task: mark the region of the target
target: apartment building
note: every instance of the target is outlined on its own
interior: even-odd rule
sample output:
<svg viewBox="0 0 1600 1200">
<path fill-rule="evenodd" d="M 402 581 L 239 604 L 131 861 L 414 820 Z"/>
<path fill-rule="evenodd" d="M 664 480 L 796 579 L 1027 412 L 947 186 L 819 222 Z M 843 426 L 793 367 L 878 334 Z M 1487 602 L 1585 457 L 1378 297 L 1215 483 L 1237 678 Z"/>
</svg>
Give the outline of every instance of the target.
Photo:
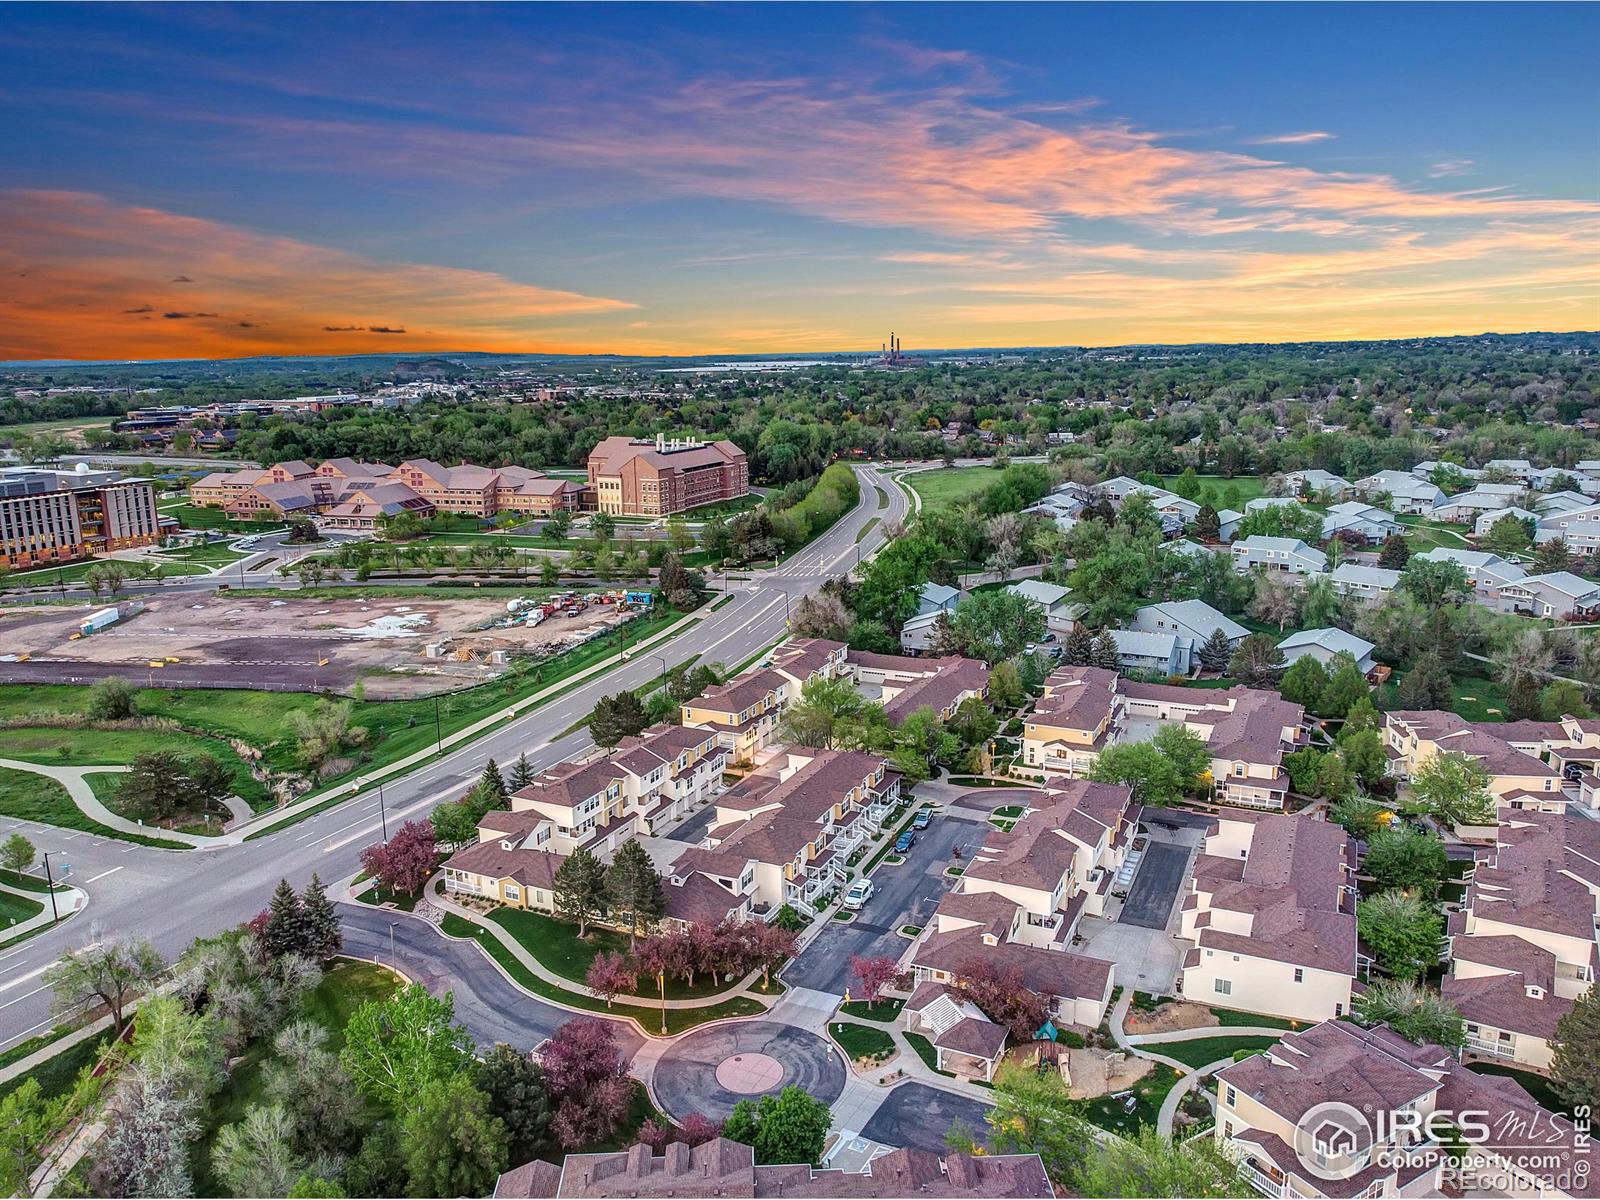
<svg viewBox="0 0 1600 1200">
<path fill-rule="evenodd" d="M 876 836 L 900 801 L 900 776 L 876 756 L 857 752 L 794 748 L 762 765 L 717 797 L 714 821 L 700 846 L 688 848 L 673 861 L 669 874 L 669 915 L 673 915 L 672 889 L 705 886 L 694 879 L 696 875 L 724 890 L 729 908 L 745 905 L 755 915 L 767 915 L 786 903 L 809 915 L 817 911 L 823 898 L 846 883 L 848 856 Z"/>
<path fill-rule="evenodd" d="M 31 467 L 0 467 L 0 566 L 16 569 L 78 559 L 113 550 L 151 544 L 161 537 L 161 519 L 156 508 L 153 484 L 144 479 L 125 479 L 117 471 L 96 471 L 81 463 L 75 471 L 60 471 Z"/>
<path fill-rule="evenodd" d="M 1383 738 L 1390 774 L 1402 782 L 1410 780 L 1430 757 L 1443 751 L 1463 753 L 1478 761 L 1488 774 L 1487 790 L 1500 802 L 1512 808 L 1564 808 L 1569 800 L 1562 772 L 1539 756 L 1548 750 L 1547 743 L 1566 739 L 1561 725 L 1554 723 L 1472 723 L 1452 712 L 1432 710 L 1398 710 L 1385 713 Z M 1521 734 L 1521 741 L 1507 740 Z"/>
<path fill-rule="evenodd" d="M 1368 544 L 1374 544 L 1403 531 L 1404 527 L 1390 512 L 1358 501 L 1348 501 L 1331 506 L 1324 517 L 1322 532 L 1323 540 L 1337 536 L 1348 539 L 1355 536 Z"/>
<path fill-rule="evenodd" d="M 532 1198 L 737 1197 L 845 1198 L 936 1197 L 1052 1197 L 1052 1187 L 1038 1154 L 970 1155 L 899 1148 L 872 1159 L 860 1172 L 818 1167 L 809 1164 L 755 1165 L 753 1147 L 719 1137 L 694 1147 L 674 1141 L 658 1156 L 643 1142 L 624 1151 L 567 1155 L 559 1165 L 541 1160 L 528 1162 L 500 1175 L 493 1192 L 496 1200 Z"/>
<path fill-rule="evenodd" d="M 1570 550 L 1585 554 L 1600 549 L 1600 504 L 1589 507 L 1532 515 L 1535 527 L 1534 537 L 1536 542 L 1542 543 L 1559 539 L 1565 541 Z"/>
<path fill-rule="evenodd" d="M 1179 984 L 1188 1000 L 1295 1020 L 1320 1021 L 1349 1013 L 1358 969 L 1353 850 L 1343 829 L 1320 819 L 1282 814 L 1222 816 L 1208 830 L 1195 862 L 1189 891 L 1182 908 L 1180 938 L 1195 944 L 1186 951 Z"/>
<path fill-rule="evenodd" d="M 1153 635 L 1169 635 L 1177 639 L 1176 667 L 1173 673 L 1186 674 L 1194 669 L 1198 652 L 1220 628 L 1232 649 L 1250 633 L 1247 629 L 1197 598 L 1149 605 L 1137 610 L 1129 625 L 1130 630 Z"/>
<path fill-rule="evenodd" d="M 1354 598 L 1365 603 L 1376 603 L 1387 597 L 1400 585 L 1401 571 L 1348 561 L 1343 561 L 1331 572 L 1329 577 L 1337 594 Z"/>
<path fill-rule="evenodd" d="M 1431 482 L 1407 472 L 1388 470 L 1378 472 L 1355 482 L 1353 486 L 1355 491 L 1370 501 L 1374 501 L 1380 496 L 1387 496 L 1389 507 L 1393 512 L 1414 515 L 1428 514 L 1446 498 L 1444 492 Z"/>
<path fill-rule="evenodd" d="M 1525 577 L 1502 586 L 1498 592 L 1500 611 L 1557 619 L 1585 618 L 1600 612 L 1600 582 L 1589 580 L 1567 571 L 1559 571 Z"/>
<path fill-rule="evenodd" d="M 1539 520 L 1539 514 L 1518 506 L 1514 506 L 1497 510 L 1492 510 L 1479 515 L 1473 522 L 1475 537 L 1480 539 L 1488 535 L 1495 525 L 1504 518 L 1511 517 L 1524 522 L 1531 528 L 1536 527 Z"/>
<path fill-rule="evenodd" d="M 1316 659 L 1326 667 L 1332 667 L 1335 656 L 1347 653 L 1365 675 L 1374 669 L 1373 653 L 1376 648 L 1374 644 L 1336 627 L 1325 627 L 1299 631 L 1286 637 L 1277 644 L 1283 653 L 1286 666 L 1308 656 Z"/>
<path fill-rule="evenodd" d="M 1438 547 L 1414 556 L 1417 560 L 1431 562 L 1451 562 L 1461 566 L 1478 603 L 1492 604 L 1497 600 L 1503 587 L 1524 580 L 1528 573 L 1520 566 L 1492 553 L 1449 547 Z"/>
<path fill-rule="evenodd" d="M 1023 765 L 1051 776 L 1081 777 L 1087 775 L 1100 751 L 1118 740 L 1124 726 L 1124 711 L 1119 677 L 1116 671 L 1084 666 L 1066 666 L 1052 673 L 1045 682 L 1043 694 L 1026 717 L 1021 745 Z"/>
<path fill-rule="evenodd" d="M 1459 1195 L 1594 1196 L 1587 1158 L 1587 1143 L 1569 1121 L 1545 1110 L 1514 1080 L 1468 1071 L 1442 1046 L 1410 1043 L 1385 1028 L 1362 1029 L 1346 1021 L 1330 1021 L 1286 1035 L 1276 1045 L 1219 1071 L 1215 1137 L 1241 1159 L 1248 1180 L 1267 1197 L 1338 1197 Z M 1364 1117 L 1361 1124 L 1329 1119 L 1326 1107 L 1331 1100 Z M 1481 1123 L 1464 1130 L 1452 1114 L 1474 1114 Z"/>
<path fill-rule="evenodd" d="M 1468 1051 L 1541 1069 L 1548 1066 L 1556 1024 L 1575 999 L 1593 985 L 1600 962 L 1600 825 L 1580 816 L 1503 808 L 1494 846 L 1480 852 L 1469 877 L 1467 895 L 1448 923 L 1452 972 L 1444 982 L 1445 995 L 1456 1001 L 1467 1023 Z"/>
<path fill-rule="evenodd" d="M 1343 500 L 1353 489 L 1350 482 L 1341 477 L 1321 469 L 1308 469 L 1286 473 L 1283 478 L 1285 486 L 1296 496 L 1312 494 L 1329 496 L 1336 500 Z"/>
<path fill-rule="evenodd" d="M 750 492 L 746 453 L 731 441 L 700 442 L 692 439 L 669 439 L 659 434 L 654 440 L 617 436 L 605 438 L 592 449 L 588 459 L 588 479 L 598 510 L 615 515 L 663 516 L 705 505 L 741 498 Z"/>
<path fill-rule="evenodd" d="M 1230 550 L 1234 569 L 1241 573 L 1259 570 L 1270 575 L 1304 575 L 1319 574 L 1327 570 L 1326 554 L 1299 539 L 1256 535 L 1233 541 Z"/>
</svg>

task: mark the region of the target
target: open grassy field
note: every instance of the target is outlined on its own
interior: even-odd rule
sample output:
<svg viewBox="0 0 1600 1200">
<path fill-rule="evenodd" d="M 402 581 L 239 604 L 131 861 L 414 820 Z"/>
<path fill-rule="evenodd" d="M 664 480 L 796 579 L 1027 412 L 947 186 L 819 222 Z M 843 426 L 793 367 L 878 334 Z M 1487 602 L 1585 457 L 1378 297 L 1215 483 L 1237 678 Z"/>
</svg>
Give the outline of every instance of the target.
<svg viewBox="0 0 1600 1200">
<path fill-rule="evenodd" d="M 7 891 L 0 891 L 0 934 L 10 926 L 28 919 L 43 911 L 44 905 L 39 901 Z"/>
<path fill-rule="evenodd" d="M 43 726 L 0 729 L 0 756 L 48 765 L 92 766 L 130 764 L 138 754 L 164 750 L 186 755 L 209 753 L 233 772 L 235 793 L 256 809 L 269 803 L 265 787 L 251 776 L 248 768 L 227 743 L 219 738 L 200 738 L 181 732 L 136 729 L 126 730 L 68 729 Z M 31 685 L 11 685 L 25 688 Z"/>
<path fill-rule="evenodd" d="M 988 466 L 946 467 L 910 473 L 903 477 L 904 482 L 918 494 L 925 511 L 951 507 L 972 497 L 998 480 L 1000 473 Z"/>
<path fill-rule="evenodd" d="M 45 776 L 9 768 L 0 768 L 0 815 L 61 827 L 168 849 L 186 849 L 184 844 L 167 840 L 119 833 L 86 816 L 74 803 L 62 784 Z"/>
<path fill-rule="evenodd" d="M 216 529 L 242 533 L 251 533 L 285 528 L 283 521 L 231 521 L 225 511 L 219 508 L 196 506 L 183 501 L 175 504 L 162 503 L 159 507 L 162 514 L 176 518 L 184 529 Z"/>
<path fill-rule="evenodd" d="M 1483 676 L 1457 676 L 1452 711 L 1471 721 L 1507 721 L 1505 691 L 1498 682 Z M 1398 708 L 1398 677 L 1385 685 L 1382 694 L 1383 708 Z"/>
<path fill-rule="evenodd" d="M 26 587 L 50 587 L 59 584 L 70 584 L 82 582 L 91 570 L 102 563 L 116 560 L 86 559 L 56 566 L 40 567 L 12 573 L 6 578 L 6 585 L 11 588 Z M 159 579 L 207 573 L 210 568 L 202 563 L 176 560 L 159 563 Z M 145 578 L 132 563 L 122 562 L 129 581 L 137 581 Z"/>
<path fill-rule="evenodd" d="M 578 938 L 576 925 L 540 913 L 509 908 L 498 908 L 487 917 L 505 929 L 546 968 L 581 987 L 593 959 L 604 952 L 627 953 L 629 940 L 625 933 L 592 927 L 585 938 Z M 692 988 L 677 980 L 668 980 L 666 994 L 668 999 L 691 999 L 713 994 L 727 987 L 711 973 L 700 972 Z M 658 996 L 653 980 L 646 977 L 639 982 L 646 989 L 640 997 L 645 1002 Z"/>
<path fill-rule="evenodd" d="M 1401 515 L 1396 518 L 1405 528 L 1405 538 L 1413 553 L 1421 553 L 1435 548 L 1468 549 L 1473 545 L 1468 538 L 1473 528 L 1468 525 L 1456 525 L 1430 520 L 1416 515 Z"/>
</svg>

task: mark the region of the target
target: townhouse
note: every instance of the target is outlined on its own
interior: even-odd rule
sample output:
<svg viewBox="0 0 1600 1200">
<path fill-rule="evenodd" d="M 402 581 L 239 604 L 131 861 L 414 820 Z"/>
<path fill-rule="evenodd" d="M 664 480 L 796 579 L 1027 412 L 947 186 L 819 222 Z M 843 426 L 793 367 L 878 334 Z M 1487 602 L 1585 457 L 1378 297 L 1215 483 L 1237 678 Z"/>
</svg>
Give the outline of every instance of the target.
<svg viewBox="0 0 1600 1200">
<path fill-rule="evenodd" d="M 948 720 L 967 699 L 986 700 L 988 693 L 988 667 L 980 660 L 955 656 L 916 658 L 848 649 L 845 654 L 843 674 L 850 679 L 864 699 L 881 704 L 890 720 L 897 724 L 919 708 L 929 708 L 939 720 Z"/>
<path fill-rule="evenodd" d="M 1454 562 L 1462 567 L 1476 599 L 1481 603 L 1492 604 L 1497 601 L 1501 590 L 1505 585 L 1519 582 L 1527 578 L 1527 572 L 1519 565 L 1492 553 L 1448 547 L 1439 547 L 1414 555 L 1418 560 L 1432 562 Z"/>
<path fill-rule="evenodd" d="M 791 677 L 770 668 L 756 668 L 708 690 L 698 698 L 684 703 L 679 711 L 682 725 L 715 730 L 721 747 L 728 751 L 730 766 L 746 766 L 753 762 L 757 755 L 773 743 L 784 704 L 798 694 Z"/>
<path fill-rule="evenodd" d="M 1542 516 L 1571 512 L 1595 507 L 1595 501 L 1592 495 L 1572 490 L 1564 490 L 1539 496 L 1534 503 L 1535 511 Z"/>
<path fill-rule="evenodd" d="M 1499 801 L 1515 808 L 1564 808 L 1569 799 L 1563 789 L 1562 773 L 1539 756 L 1546 748 L 1546 737 L 1561 738 L 1561 726 L 1554 723 L 1472 723 L 1452 712 L 1432 710 L 1399 710 L 1385 713 L 1383 738 L 1389 774 L 1402 782 L 1409 781 L 1428 759 L 1441 752 L 1464 753 L 1477 760 L 1488 774 L 1487 790 Z"/>
<path fill-rule="evenodd" d="M 786 903 L 811 916 L 848 879 L 848 856 L 878 834 L 900 800 L 900 774 L 889 769 L 881 758 L 859 752 L 792 748 L 768 761 L 717 797 L 714 821 L 700 845 L 684 850 L 669 869 L 668 914 L 675 917 L 672 889 L 699 886 L 693 877 L 699 875 L 726 891 L 728 908 L 745 907 L 754 915 L 765 917 Z"/>
<path fill-rule="evenodd" d="M 1188 1000 L 1301 1021 L 1318 1021 L 1348 1014 L 1359 967 L 1355 914 L 1354 851 L 1343 828 L 1318 818 L 1269 813 L 1224 815 L 1210 826 L 1200 847 L 1181 912 L 1180 938 L 1194 944 L 1186 950 L 1179 986 Z"/>
<path fill-rule="evenodd" d="M 1517 484 L 1479 483 L 1474 489 L 1446 498 L 1438 504 L 1430 515 L 1433 519 L 1457 523 L 1474 523 L 1481 514 L 1499 511 L 1512 507 L 1525 495 L 1525 489 Z"/>
<path fill-rule="evenodd" d="M 1431 482 L 1408 472 L 1385 470 L 1356 481 L 1353 486 L 1355 491 L 1371 502 L 1380 496 L 1388 496 L 1390 511 L 1411 515 L 1427 515 L 1445 499 L 1444 491 Z"/>
<path fill-rule="evenodd" d="M 1531 481 L 1537 469 L 1527 459 L 1493 459 L 1485 463 L 1483 470 L 1486 474 L 1492 473 L 1515 480 L 1525 486 Z"/>
<path fill-rule="evenodd" d="M 1070 588 L 1040 580 L 1025 580 L 1002 589 L 1012 594 L 1019 596 L 1040 608 L 1044 615 L 1047 632 L 1059 635 L 1070 633 L 1085 610 L 1085 606 L 1073 601 Z"/>
<path fill-rule="evenodd" d="M 1065 666 L 1052 673 L 1045 682 L 1043 693 L 1026 717 L 1021 743 L 1023 765 L 1051 776 L 1081 777 L 1087 774 L 1101 750 L 1119 740 L 1124 727 L 1124 709 L 1118 672 L 1087 666 Z"/>
<path fill-rule="evenodd" d="M 919 593 L 917 612 L 902 625 L 900 637 L 901 648 L 913 653 L 927 651 L 937 642 L 943 619 L 947 619 L 965 594 L 958 588 L 930 582 L 923 585 Z"/>
<path fill-rule="evenodd" d="M 1341 501 L 1353 491 L 1353 484 L 1341 477 L 1321 469 L 1307 469 L 1286 473 L 1283 477 L 1286 488 L 1295 495 L 1308 495 L 1327 496 Z"/>
<path fill-rule="evenodd" d="M 1331 573 L 1330 578 L 1336 592 L 1341 596 L 1349 596 L 1365 603 L 1375 603 L 1385 598 L 1400 585 L 1401 571 L 1346 561 L 1340 563 Z"/>
<path fill-rule="evenodd" d="M 1509 516 L 1524 522 L 1531 532 L 1536 528 L 1540 515 L 1520 506 L 1513 505 L 1505 508 L 1485 512 L 1477 516 L 1473 523 L 1473 536 L 1480 539 L 1488 535 L 1495 525 Z"/>
<path fill-rule="evenodd" d="M 1277 1044 L 1218 1071 L 1215 1137 L 1231 1153 L 1239 1155 L 1247 1180 L 1267 1197 L 1334 1197 L 1472 1195 L 1593 1196 L 1586 1139 L 1569 1121 L 1540 1107 L 1515 1080 L 1474 1073 L 1440 1045 L 1410 1043 L 1382 1026 L 1367 1030 L 1338 1019 L 1285 1035 Z M 1330 1122 L 1327 1107 L 1332 1100 L 1343 1107 Z M 1339 1119 L 1343 1113 L 1361 1114 L 1360 1122 Z M 1457 1121 L 1456 1114 L 1472 1114 L 1476 1122 Z"/>
<path fill-rule="evenodd" d="M 1404 526 L 1390 512 L 1359 501 L 1349 501 L 1331 506 L 1323 519 L 1322 539 L 1338 536 L 1347 540 L 1358 538 L 1370 545 L 1383 541 L 1393 535 L 1403 532 Z"/>
<path fill-rule="evenodd" d="M 1192 658 L 1192 643 L 1171 633 L 1156 633 L 1125 629 L 1114 629 L 1109 631 L 1117 650 L 1119 665 L 1124 670 L 1145 672 L 1169 676 L 1188 675 Z"/>
<path fill-rule="evenodd" d="M 1204 602 L 1196 599 L 1188 599 L 1145 606 L 1137 610 L 1128 627 L 1134 631 L 1161 636 L 1169 635 L 1177 639 L 1178 647 L 1175 669 L 1169 673 L 1186 674 L 1195 669 L 1197 653 L 1220 628 L 1232 649 L 1250 633 L 1247 629 Z"/>
<path fill-rule="evenodd" d="M 1327 570 L 1327 559 L 1324 553 L 1299 539 L 1257 535 L 1235 540 L 1230 547 L 1234 569 L 1242 574 L 1258 569 L 1270 575 L 1284 574 L 1297 575 L 1319 574 Z"/>
<path fill-rule="evenodd" d="M 1535 518 L 1534 540 L 1539 544 L 1563 539 L 1571 550 L 1578 552 L 1592 552 L 1600 548 L 1600 504 L 1584 508 L 1542 513 Z"/>
<path fill-rule="evenodd" d="M 528 1200 L 532 1198 L 739 1197 L 842 1198 L 939 1197 L 1052 1197 L 1054 1191 L 1038 1154 L 969 1155 L 900 1147 L 872 1159 L 858 1172 L 808 1164 L 755 1164 L 753 1147 L 719 1137 L 695 1146 L 673 1141 L 658 1156 L 643 1142 L 621 1151 L 568 1155 L 558 1164 L 536 1159 L 499 1175 L 493 1194 L 496 1200 Z"/>
<path fill-rule="evenodd" d="M 1162 488 L 1140 482 L 1125 476 L 1119 476 L 1094 486 L 1095 494 L 1105 496 L 1117 508 L 1129 495 L 1137 493 L 1147 497 L 1157 513 L 1172 520 L 1176 526 L 1168 526 L 1169 530 L 1179 529 L 1192 523 L 1201 505 Z"/>
<path fill-rule="evenodd" d="M 1567 571 L 1558 571 L 1529 576 L 1501 586 L 1497 592 L 1499 610 L 1559 620 L 1588 618 L 1600 612 L 1600 584 Z"/>
<path fill-rule="evenodd" d="M 1278 648 L 1283 652 L 1286 665 L 1291 665 L 1303 657 L 1312 656 L 1325 666 L 1331 666 L 1335 655 L 1349 654 L 1363 674 L 1371 672 L 1375 665 L 1373 658 L 1374 644 L 1338 628 L 1327 627 L 1301 631 L 1291 634 L 1278 643 Z"/>
<path fill-rule="evenodd" d="M 1451 972 L 1444 984 L 1445 994 L 1457 1002 L 1467 1025 L 1468 1051 L 1541 1069 L 1549 1066 L 1556 1024 L 1577 998 L 1593 985 L 1600 962 L 1600 824 L 1576 815 L 1502 808 L 1494 845 L 1478 853 L 1461 907 L 1448 920 Z"/>
</svg>

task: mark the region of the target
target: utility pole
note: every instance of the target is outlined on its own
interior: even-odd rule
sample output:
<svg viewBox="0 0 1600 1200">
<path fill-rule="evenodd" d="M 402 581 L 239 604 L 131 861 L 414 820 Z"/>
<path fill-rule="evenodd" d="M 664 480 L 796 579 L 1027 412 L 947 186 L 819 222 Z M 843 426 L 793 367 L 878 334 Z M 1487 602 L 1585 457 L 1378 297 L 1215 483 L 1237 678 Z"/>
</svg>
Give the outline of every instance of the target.
<svg viewBox="0 0 1600 1200">
<path fill-rule="evenodd" d="M 380 806 L 380 820 L 382 824 L 382 833 L 383 841 L 386 845 L 388 841 L 384 794 L 381 779 L 378 783 L 378 791 Z"/>
<path fill-rule="evenodd" d="M 397 958 L 395 948 L 395 934 L 396 922 L 390 922 L 389 929 L 391 948 L 391 966 L 397 968 Z"/>
<path fill-rule="evenodd" d="M 440 717 L 439 702 L 436 694 L 433 699 L 433 703 L 436 725 L 436 750 L 442 756 L 442 727 Z"/>
<path fill-rule="evenodd" d="M 47 878 L 47 886 L 51 900 L 52 916 L 52 923 L 59 923 L 59 914 L 49 859 L 49 852 L 45 852 L 43 857 Z"/>
</svg>

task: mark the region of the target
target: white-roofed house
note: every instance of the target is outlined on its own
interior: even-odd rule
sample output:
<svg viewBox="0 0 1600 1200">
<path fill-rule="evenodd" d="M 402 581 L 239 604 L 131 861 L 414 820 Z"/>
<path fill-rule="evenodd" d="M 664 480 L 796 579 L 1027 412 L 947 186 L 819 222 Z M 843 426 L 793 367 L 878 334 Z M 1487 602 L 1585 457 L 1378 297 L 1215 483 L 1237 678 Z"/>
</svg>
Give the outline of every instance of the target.
<svg viewBox="0 0 1600 1200">
<path fill-rule="evenodd" d="M 1404 527 L 1390 512 L 1359 501 L 1347 501 L 1330 507 L 1323 520 L 1322 537 L 1326 539 L 1339 535 L 1356 534 L 1369 544 L 1380 542 L 1392 535 L 1403 532 Z"/>
<path fill-rule="evenodd" d="M 1478 601 L 1487 604 L 1496 603 L 1503 585 L 1523 580 L 1528 573 L 1520 566 L 1489 552 L 1441 547 L 1415 555 L 1418 560 L 1434 562 L 1454 562 L 1462 567 Z"/>
<path fill-rule="evenodd" d="M 1342 596 L 1351 596 L 1366 601 L 1375 602 L 1384 598 L 1399 585 L 1401 575 L 1399 571 L 1346 561 L 1340 564 L 1330 575 L 1336 591 Z"/>
<path fill-rule="evenodd" d="M 1124 669 L 1152 671 L 1165 675 L 1180 675 L 1188 673 L 1194 647 L 1191 639 L 1168 633 L 1156 633 L 1125 629 L 1111 629 L 1110 633 L 1116 644 L 1120 663 Z"/>
<path fill-rule="evenodd" d="M 1370 500 L 1382 493 L 1390 496 L 1390 509 L 1395 512 L 1416 515 L 1429 513 L 1446 498 L 1443 491 L 1435 485 L 1408 472 L 1385 470 L 1356 481 L 1354 488 Z"/>
<path fill-rule="evenodd" d="M 1326 554 L 1299 539 L 1255 535 L 1234 541 L 1231 548 L 1234 569 L 1242 573 L 1258 569 L 1271 573 L 1305 575 L 1322 573 L 1327 567 Z"/>
<path fill-rule="evenodd" d="M 1479 515 L 1474 522 L 1474 536 L 1478 538 L 1485 537 L 1499 520 L 1507 516 L 1511 516 L 1526 522 L 1531 526 L 1536 526 L 1539 519 L 1539 515 L 1517 505 L 1502 509 L 1488 511 Z"/>
<path fill-rule="evenodd" d="M 1565 571 L 1529 576 L 1501 587 L 1499 591 L 1499 606 L 1501 611 L 1526 613 L 1536 616 L 1560 619 L 1570 614 L 1583 616 L 1600 611 L 1600 584 Z"/>
<path fill-rule="evenodd" d="M 1570 549 L 1576 551 L 1592 551 L 1600 548 L 1600 504 L 1586 508 L 1543 514 L 1537 517 L 1534 538 L 1537 543 L 1543 543 L 1560 539 L 1565 541 Z"/>
<path fill-rule="evenodd" d="M 1294 494 L 1311 494 L 1332 496 L 1336 500 L 1342 499 L 1353 490 L 1350 482 L 1341 477 L 1321 469 L 1307 469 L 1284 474 L 1284 480 Z"/>
<path fill-rule="evenodd" d="M 1326 666 L 1337 653 L 1350 653 L 1363 673 L 1369 673 L 1375 665 L 1372 656 L 1374 644 L 1335 627 L 1301 631 L 1291 634 L 1278 643 L 1278 648 L 1283 652 L 1286 664 L 1291 664 L 1303 657 L 1313 657 Z"/>
<path fill-rule="evenodd" d="M 1044 612 L 1047 629 L 1052 633 L 1063 634 L 1073 631 L 1075 619 L 1084 611 L 1084 606 L 1073 601 L 1071 597 L 1071 589 L 1041 580 L 1029 579 L 1010 585 L 1005 590 L 1038 605 Z"/>
<path fill-rule="evenodd" d="M 1530 461 L 1525 459 L 1494 459 L 1484 463 L 1484 472 L 1497 473 L 1513 478 L 1525 484 L 1531 479 L 1535 469 Z"/>
<path fill-rule="evenodd" d="M 1594 507 L 1595 501 L 1592 497 L 1576 491 L 1566 490 L 1538 497 L 1534 505 L 1536 511 L 1542 515 L 1551 515 Z"/>
<path fill-rule="evenodd" d="M 938 633 L 942 620 L 947 620 L 949 614 L 942 609 L 914 616 L 906 621 L 902 626 L 899 638 L 901 648 L 909 653 L 917 654 L 926 653 L 933 648 L 938 638 Z"/>
<path fill-rule="evenodd" d="M 1226 543 L 1232 542 L 1237 535 L 1239 527 L 1244 519 L 1245 514 L 1235 510 L 1225 508 L 1218 511 L 1219 527 L 1219 541 Z"/>
<path fill-rule="evenodd" d="M 1172 634 L 1179 638 L 1181 654 L 1180 673 L 1187 673 L 1193 669 L 1193 658 L 1218 628 L 1222 629 L 1231 647 L 1235 647 L 1250 633 L 1247 629 L 1202 601 L 1191 599 L 1146 606 L 1138 610 L 1130 624 L 1130 629 L 1159 635 Z"/>
<path fill-rule="evenodd" d="M 1298 496 L 1290 495 L 1285 496 L 1265 496 L 1254 498 L 1246 502 L 1246 513 L 1252 513 L 1276 508 L 1302 505 Z"/>
<path fill-rule="evenodd" d="M 1523 495 L 1524 489 L 1514 484 L 1490 484 L 1478 484 L 1474 489 L 1443 499 L 1430 514 L 1434 519 L 1459 523 L 1474 522 L 1481 513 L 1511 508 Z"/>
</svg>

